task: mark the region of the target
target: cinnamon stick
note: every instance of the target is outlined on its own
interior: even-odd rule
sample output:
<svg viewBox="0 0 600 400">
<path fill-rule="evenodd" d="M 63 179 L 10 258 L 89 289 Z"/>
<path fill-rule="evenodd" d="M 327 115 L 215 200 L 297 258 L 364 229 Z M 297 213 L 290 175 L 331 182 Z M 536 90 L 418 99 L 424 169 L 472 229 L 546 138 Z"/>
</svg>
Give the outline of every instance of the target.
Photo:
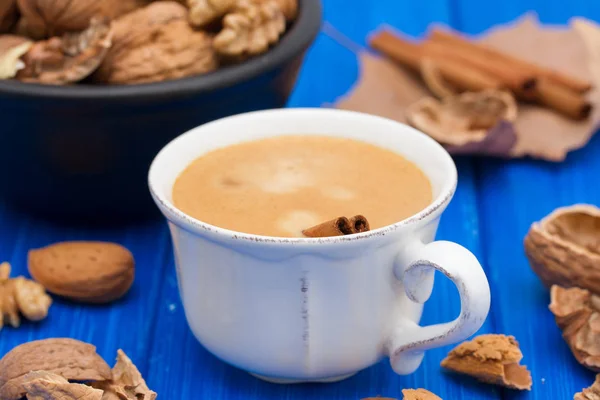
<svg viewBox="0 0 600 400">
<path fill-rule="evenodd" d="M 536 76 L 529 71 L 514 67 L 505 62 L 500 62 L 490 61 L 488 56 L 478 51 L 472 51 L 471 47 L 448 45 L 450 44 L 428 40 L 423 43 L 424 50 L 437 55 L 441 58 L 453 59 L 462 62 L 490 75 L 495 77 L 505 84 L 505 86 L 515 93 L 527 97 L 534 90 L 536 83 Z"/>
<path fill-rule="evenodd" d="M 344 217 L 339 217 L 332 220 L 327 221 L 320 224 L 304 230 L 302 232 L 305 236 L 310 237 L 326 237 L 348 235 L 354 233 L 352 226 L 348 218 Z"/>
<path fill-rule="evenodd" d="M 505 86 L 499 79 L 459 61 L 452 59 L 448 59 L 426 49 L 421 45 L 415 44 L 401 38 L 388 30 L 382 30 L 371 37 L 369 42 L 370 46 L 398 63 L 419 72 L 421 62 L 425 59 L 430 59 L 434 60 L 439 71 L 443 78 L 451 84 L 461 90 L 476 91 L 480 91 L 486 89 L 500 89 Z"/>
<path fill-rule="evenodd" d="M 547 78 L 543 78 L 539 82 L 536 88 L 539 102 L 569 117 L 577 120 L 586 119 L 590 114 L 593 108 L 590 102 L 586 100 L 583 96 L 562 85 L 553 82 Z"/>
<path fill-rule="evenodd" d="M 358 233 L 365 232 L 370 230 L 370 225 L 367 219 L 362 215 L 358 215 L 354 216 L 349 220 L 353 233 Z"/>
<path fill-rule="evenodd" d="M 347 235 L 364 232 L 370 230 L 370 226 L 368 221 L 363 215 L 356 215 L 349 219 L 345 217 L 339 217 L 322 223 L 302 231 L 303 234 L 308 237 L 326 237 Z"/>
<path fill-rule="evenodd" d="M 482 59 L 487 59 L 489 64 L 494 64 L 508 66 L 534 76 L 547 78 L 551 82 L 565 87 L 577 93 L 583 93 L 587 91 L 592 87 L 592 83 L 589 81 L 570 76 L 523 60 L 509 55 L 484 45 L 470 41 L 463 36 L 438 29 L 433 29 L 429 37 L 430 41 L 435 42 L 456 48 L 460 48 L 472 55 L 476 55 Z"/>
</svg>

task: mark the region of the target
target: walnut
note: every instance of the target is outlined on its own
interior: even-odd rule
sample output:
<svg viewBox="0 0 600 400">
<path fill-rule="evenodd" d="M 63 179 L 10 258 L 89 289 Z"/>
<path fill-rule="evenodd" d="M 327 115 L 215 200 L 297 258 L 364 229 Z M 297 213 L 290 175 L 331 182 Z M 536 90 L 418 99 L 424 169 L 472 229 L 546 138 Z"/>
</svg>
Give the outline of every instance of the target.
<svg viewBox="0 0 600 400">
<path fill-rule="evenodd" d="M 426 97 L 409 106 L 406 111 L 407 120 L 409 124 L 426 133 L 437 141 L 445 144 L 458 146 L 473 142 L 480 142 L 488 135 L 489 131 L 501 121 L 515 121 L 517 114 L 517 107 L 515 99 L 507 92 L 492 90 L 488 90 L 480 92 L 469 92 L 454 96 L 445 95 L 441 101 L 430 97 Z"/>
<path fill-rule="evenodd" d="M 21 81 L 51 84 L 62 84 L 78 82 L 90 75 L 100 64 L 111 45 L 112 32 L 109 22 L 104 18 L 93 18 L 89 27 L 82 32 L 65 34 L 61 37 L 54 37 L 46 41 L 36 42 L 22 58 L 26 67 L 18 72 L 17 77 Z"/>
<path fill-rule="evenodd" d="M 95 387 L 104 390 L 104 395 L 103 400 L 156 400 L 157 394 L 149 389 L 145 381 L 137 368 L 122 350 L 118 349 L 117 361 L 112 370 L 112 381 L 96 382 L 92 384 Z"/>
<path fill-rule="evenodd" d="M 251 56 L 266 52 L 270 46 L 276 43 L 285 30 L 286 25 L 285 18 L 276 0 L 266 0 L 259 3 L 249 0 L 238 0 L 235 9 L 223 18 L 223 28 L 214 39 L 214 48 L 222 56 L 237 58 Z"/>
<path fill-rule="evenodd" d="M 113 45 L 106 57 L 93 77 L 94 81 L 101 83 L 124 84 L 155 82 L 192 76 L 212 71 L 217 68 L 217 59 L 212 46 L 212 38 L 208 33 L 193 30 L 187 20 L 187 9 L 178 3 L 166 1 L 159 1 L 117 19 L 114 23 Z"/>
<path fill-rule="evenodd" d="M 25 64 L 21 59 L 29 50 L 33 44 L 29 39 L 23 37 L 11 35 L 0 35 L 0 79 L 9 79 L 15 77 L 20 69 L 25 68 Z"/>
<path fill-rule="evenodd" d="M 10 264 L 5 262 L 0 265 L 0 330 L 5 322 L 16 328 L 20 326 L 20 313 L 29 320 L 34 321 L 38 321 L 46 317 L 52 302 L 51 298 L 46 293 L 44 287 L 36 282 L 19 277 L 10 280 Z"/>
<path fill-rule="evenodd" d="M 188 0 L 189 12 L 189 18 L 192 25 L 199 27 L 204 27 L 209 24 L 222 17 L 227 13 L 234 8 L 238 0 Z"/>
<path fill-rule="evenodd" d="M 454 348 L 442 362 L 441 366 L 451 371 L 472 376 L 481 381 L 520 390 L 530 390 L 532 385 L 531 373 L 524 366 L 518 365 L 523 356 L 517 342 L 514 337 L 496 334 L 486 334 L 477 337 L 471 341 L 465 342 Z"/>
<path fill-rule="evenodd" d="M 545 286 L 550 287 L 555 284 L 565 287 L 578 287 L 587 289 L 600 295 L 600 209 L 592 205 L 579 204 L 567 207 L 558 208 L 539 222 L 533 223 L 524 241 L 525 252 L 530 262 L 531 267 L 541 280 Z"/>
<path fill-rule="evenodd" d="M 28 400 L 102 400 L 103 396 L 102 390 L 95 389 L 89 386 L 83 384 L 71 383 L 62 376 L 52 373 L 44 371 L 34 371 L 25 375 L 23 385 Z"/>
<path fill-rule="evenodd" d="M 589 387 L 585 389 L 581 392 L 575 394 L 574 400 L 596 400 L 600 399 L 600 373 L 596 378 L 593 384 Z"/>
<path fill-rule="evenodd" d="M 130 12 L 149 3 L 150 0 L 17 0 L 22 16 L 21 31 L 30 32 L 33 37 L 45 38 L 62 34 L 71 31 L 80 31 L 87 28 L 92 18 L 98 16 L 113 19 Z"/>
<path fill-rule="evenodd" d="M 591 293 L 587 290 L 578 288 L 564 288 L 554 284 L 551 289 L 551 303 L 549 307 L 555 317 L 557 324 L 562 331 L 564 338 L 578 362 L 589 369 L 600 372 L 600 297 Z"/>
<path fill-rule="evenodd" d="M 24 343 L 14 348 L 0 360 L 0 400 L 20 400 L 27 392 L 26 385 L 32 379 L 31 371 L 42 371 L 59 375 L 68 380 L 79 381 L 101 381 L 111 378 L 111 370 L 104 360 L 97 354 L 94 346 L 77 340 L 65 338 L 53 338 Z"/>
<path fill-rule="evenodd" d="M 2 0 L 0 3 L 0 34 L 10 32 L 13 27 L 17 22 L 18 18 L 17 0 Z"/>
</svg>

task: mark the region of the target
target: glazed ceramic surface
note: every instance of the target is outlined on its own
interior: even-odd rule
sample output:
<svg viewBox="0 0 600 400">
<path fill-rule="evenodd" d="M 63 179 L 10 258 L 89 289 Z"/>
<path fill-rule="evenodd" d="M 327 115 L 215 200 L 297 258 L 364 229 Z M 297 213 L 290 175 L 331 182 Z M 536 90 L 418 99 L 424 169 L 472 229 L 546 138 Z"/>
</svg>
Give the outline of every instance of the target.
<svg viewBox="0 0 600 400">
<path fill-rule="evenodd" d="M 390 357 L 391 367 L 399 374 L 410 374 L 418 368 L 425 350 L 463 340 L 476 332 L 485 320 L 490 304 L 490 291 L 484 272 L 475 257 L 466 249 L 454 243 L 434 240 L 440 217 L 454 194 L 457 178 L 456 169 L 450 156 L 434 141 L 412 128 L 386 119 L 353 112 L 323 109 L 285 109 L 254 112 L 226 118 L 199 127 L 175 139 L 158 154 L 150 169 L 149 184 L 154 200 L 168 221 L 174 248 L 179 288 L 189 325 L 200 343 L 220 359 L 268 380 L 279 382 L 329 381 L 342 379 L 374 364 L 384 357 Z M 192 160 L 211 150 L 232 144 L 266 137 L 299 133 L 309 135 L 326 135 L 361 140 L 395 151 L 418 165 L 430 179 L 434 195 L 433 203 L 418 214 L 392 225 L 357 235 L 327 238 L 278 238 L 246 234 L 215 227 L 187 216 L 173 206 L 171 197 L 172 187 L 177 176 Z M 462 308 L 458 319 L 447 323 L 423 327 L 418 326 L 424 303 L 432 292 L 434 270 L 439 270 L 455 283 L 461 297 Z"/>
</svg>

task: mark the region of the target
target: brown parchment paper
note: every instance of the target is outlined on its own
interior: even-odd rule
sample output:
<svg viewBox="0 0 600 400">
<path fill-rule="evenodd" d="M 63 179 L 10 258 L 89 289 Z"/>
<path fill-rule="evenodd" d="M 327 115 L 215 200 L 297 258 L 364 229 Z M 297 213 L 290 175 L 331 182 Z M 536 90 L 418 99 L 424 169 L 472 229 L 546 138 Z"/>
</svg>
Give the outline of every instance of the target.
<svg viewBox="0 0 600 400">
<path fill-rule="evenodd" d="M 595 107 L 589 119 L 582 121 L 574 121 L 548 109 L 539 106 L 519 103 L 519 114 L 514 124 L 504 122 L 489 131 L 489 135 L 481 142 L 473 142 L 463 146 L 446 146 L 449 152 L 456 154 L 474 154 L 504 157 L 523 157 L 528 156 L 556 162 L 564 160 L 568 152 L 585 146 L 596 130 L 600 122 L 600 26 L 594 22 L 576 17 L 566 26 L 541 25 L 535 14 L 530 13 L 508 24 L 494 27 L 473 39 L 524 59 L 574 76 L 592 80 L 594 87 L 587 95 Z M 419 77 L 393 62 L 363 49 L 358 53 L 360 68 L 360 77 L 352 89 L 334 103 L 337 108 L 364 112 L 389 118 L 406 123 L 405 111 L 408 106 L 425 96 L 431 96 Z"/>
</svg>

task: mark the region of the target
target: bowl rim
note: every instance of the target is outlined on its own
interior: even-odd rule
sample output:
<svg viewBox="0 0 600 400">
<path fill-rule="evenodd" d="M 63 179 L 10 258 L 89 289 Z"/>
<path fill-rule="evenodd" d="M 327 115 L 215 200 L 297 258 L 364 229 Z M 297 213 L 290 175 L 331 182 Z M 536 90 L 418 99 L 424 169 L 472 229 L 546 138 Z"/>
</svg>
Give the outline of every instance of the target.
<svg viewBox="0 0 600 400">
<path fill-rule="evenodd" d="M 82 84 L 66 86 L 26 83 L 10 80 L 0 80 L 0 95 L 10 95 L 15 97 L 69 100 L 103 100 L 118 101 L 142 97 L 146 100 L 180 97 L 184 97 L 203 92 L 209 92 L 233 86 L 239 83 L 250 80 L 291 60 L 306 50 L 315 39 L 320 30 L 322 18 L 322 9 L 320 0 L 299 0 L 299 8 L 297 18 L 278 44 L 264 54 L 257 56 L 238 65 L 230 66 L 224 69 L 197 76 L 160 82 L 130 85 L 106 85 L 102 86 L 87 84 Z"/>
</svg>

